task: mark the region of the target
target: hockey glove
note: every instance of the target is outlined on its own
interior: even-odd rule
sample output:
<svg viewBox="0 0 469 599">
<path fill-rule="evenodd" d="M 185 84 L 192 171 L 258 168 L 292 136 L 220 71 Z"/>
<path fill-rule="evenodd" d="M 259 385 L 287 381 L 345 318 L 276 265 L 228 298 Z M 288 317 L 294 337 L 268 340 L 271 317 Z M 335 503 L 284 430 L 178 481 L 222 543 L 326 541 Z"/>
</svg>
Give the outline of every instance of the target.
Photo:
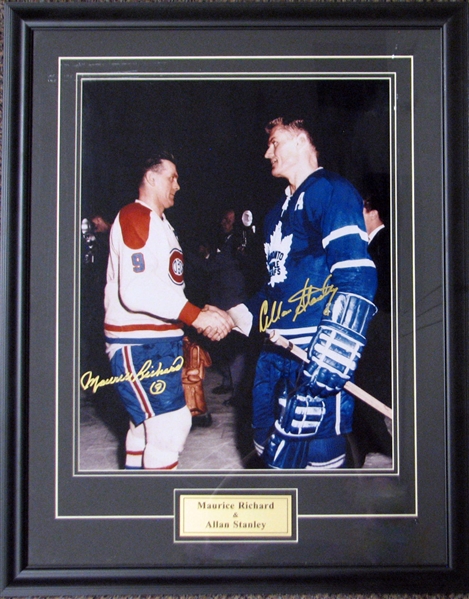
<svg viewBox="0 0 469 599">
<path fill-rule="evenodd" d="M 310 395 L 306 386 L 294 393 L 285 393 L 286 387 L 278 397 L 281 412 L 275 423 L 274 431 L 266 442 L 263 458 L 268 466 L 272 468 L 306 468 L 308 457 L 309 442 L 316 434 L 325 414 L 325 403 L 319 398 L 314 398 Z"/>
<path fill-rule="evenodd" d="M 331 305 L 329 314 L 322 319 L 317 332 L 307 351 L 309 363 L 303 372 L 305 381 L 312 396 L 324 397 L 340 391 L 352 375 L 356 368 L 366 341 L 366 333 L 369 323 L 377 310 L 375 305 L 367 299 L 357 295 L 348 293 L 338 293 Z"/>
<path fill-rule="evenodd" d="M 303 436 L 314 436 L 324 416 L 325 410 L 324 402 L 319 398 L 312 397 L 307 386 L 303 386 L 291 397 L 287 401 L 278 419 L 275 423 L 275 428 L 277 432 L 286 437 L 290 436 L 294 437 Z"/>
</svg>

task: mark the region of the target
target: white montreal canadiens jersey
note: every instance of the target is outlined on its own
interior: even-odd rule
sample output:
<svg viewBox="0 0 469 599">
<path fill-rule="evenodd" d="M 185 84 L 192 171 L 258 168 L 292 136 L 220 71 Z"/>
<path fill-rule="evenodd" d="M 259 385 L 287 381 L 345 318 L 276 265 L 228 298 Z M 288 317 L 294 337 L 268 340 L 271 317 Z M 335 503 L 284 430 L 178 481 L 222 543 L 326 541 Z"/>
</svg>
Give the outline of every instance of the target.
<svg viewBox="0 0 469 599">
<path fill-rule="evenodd" d="M 120 211 L 112 227 L 110 237 L 110 248 L 105 295 L 105 330 L 107 341 L 117 343 L 137 343 L 149 338 L 178 336 L 182 335 L 181 323 L 177 320 L 187 301 L 184 292 L 183 257 L 179 243 L 171 226 L 163 214 L 162 218 L 143 203 L 137 200 Z"/>
<path fill-rule="evenodd" d="M 354 187 L 344 178 L 321 168 L 308 177 L 292 196 L 288 194 L 265 218 L 265 251 L 269 278 L 261 292 L 248 301 L 247 305 L 255 319 L 259 318 L 259 330 L 276 329 L 284 336 L 301 345 L 308 344 L 336 291 L 349 292 L 373 300 L 376 289 L 376 268 L 368 253 L 368 240 L 363 217 L 363 201 Z"/>
</svg>

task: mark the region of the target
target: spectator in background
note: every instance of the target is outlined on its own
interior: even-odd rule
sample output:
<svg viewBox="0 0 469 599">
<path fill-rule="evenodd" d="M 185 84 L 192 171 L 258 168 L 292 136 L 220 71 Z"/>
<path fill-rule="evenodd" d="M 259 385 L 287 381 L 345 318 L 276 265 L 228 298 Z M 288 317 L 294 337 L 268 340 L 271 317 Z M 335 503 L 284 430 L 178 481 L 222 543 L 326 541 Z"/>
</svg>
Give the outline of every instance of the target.
<svg viewBox="0 0 469 599">
<path fill-rule="evenodd" d="M 369 326 L 367 337 L 368 342 L 363 351 L 355 376 L 356 383 L 387 406 L 392 408 L 391 371 L 391 298 L 390 229 L 386 223 L 389 203 L 389 198 L 383 200 L 378 193 L 374 192 L 365 196 L 363 213 L 369 241 L 368 251 L 377 268 L 378 285 L 375 300 L 378 311 Z M 354 416 L 353 435 L 356 454 L 355 459 L 357 465 L 362 466 L 368 453 L 380 453 L 387 456 L 392 456 L 392 438 L 384 416 L 363 402 L 357 402 Z"/>
<path fill-rule="evenodd" d="M 92 213 L 91 217 L 82 219 L 82 227 L 81 294 L 81 373 L 90 370 L 99 376 L 106 377 L 110 373 L 108 361 L 105 350 L 105 340 L 102 325 L 104 318 L 104 292 L 106 281 L 106 273 L 109 251 L 109 234 L 111 226 L 111 219 L 102 213 Z"/>
<path fill-rule="evenodd" d="M 223 212 L 220 221 L 217 242 L 213 250 L 206 252 L 202 261 L 198 261 L 199 268 L 208 275 L 208 303 L 221 309 L 226 310 L 244 301 L 247 297 L 245 276 L 243 270 L 243 240 L 234 209 L 228 209 Z M 225 404 L 235 404 L 244 400 L 246 376 L 246 358 L 248 346 L 248 339 L 234 330 L 219 343 L 211 344 L 209 349 L 214 365 L 222 375 L 222 383 L 211 391 L 216 394 L 232 394 L 225 400 Z"/>
</svg>

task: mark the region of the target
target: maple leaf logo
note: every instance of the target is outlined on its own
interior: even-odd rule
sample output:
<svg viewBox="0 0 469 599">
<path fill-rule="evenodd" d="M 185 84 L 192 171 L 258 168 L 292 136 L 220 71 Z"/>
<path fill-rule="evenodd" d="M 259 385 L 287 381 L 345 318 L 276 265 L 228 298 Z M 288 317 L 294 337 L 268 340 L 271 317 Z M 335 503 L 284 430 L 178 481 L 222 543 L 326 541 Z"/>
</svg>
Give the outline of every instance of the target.
<svg viewBox="0 0 469 599">
<path fill-rule="evenodd" d="M 277 283 L 284 282 L 287 276 L 287 271 L 285 264 L 287 258 L 290 252 L 293 236 L 292 234 L 282 237 L 282 224 L 280 221 L 271 235 L 269 242 L 264 244 L 265 251 L 267 259 L 267 266 L 270 276 L 269 285 L 273 287 Z"/>
</svg>

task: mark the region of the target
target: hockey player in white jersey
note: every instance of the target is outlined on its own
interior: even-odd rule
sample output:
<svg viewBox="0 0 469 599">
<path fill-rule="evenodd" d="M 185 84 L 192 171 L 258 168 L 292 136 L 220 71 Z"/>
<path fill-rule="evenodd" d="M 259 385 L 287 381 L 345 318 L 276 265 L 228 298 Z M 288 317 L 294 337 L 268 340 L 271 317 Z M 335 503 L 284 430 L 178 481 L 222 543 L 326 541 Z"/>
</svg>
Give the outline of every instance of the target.
<svg viewBox="0 0 469 599">
<path fill-rule="evenodd" d="M 229 311 L 239 329 L 248 333 L 253 325 L 264 331 L 275 329 L 284 337 L 307 351 L 309 362 L 307 367 L 285 350 L 271 344 L 265 346 L 258 361 L 253 392 L 253 422 L 255 447 L 267 466 L 273 468 L 304 468 L 317 470 L 344 467 L 346 454 L 346 433 L 351 432 L 354 400 L 342 387 L 351 379 L 365 343 L 367 327 L 376 310 L 373 300 L 376 289 L 376 269 L 367 252 L 367 235 L 362 213 L 363 201 L 354 187 L 345 179 L 320 167 L 312 134 L 304 120 L 278 118 L 267 125 L 268 147 L 265 157 L 271 162 L 272 176 L 288 179 L 285 195 L 265 218 L 265 249 L 269 278 L 263 289 L 251 299 Z"/>
<path fill-rule="evenodd" d="M 183 255 L 177 238 L 163 211 L 174 205 L 174 197 L 179 188 L 177 168 L 173 156 L 162 152 L 146 162 L 140 184 L 138 200 L 121 209 L 114 222 L 110 236 L 110 252 L 105 293 L 105 331 L 108 353 L 117 390 L 131 420 L 126 442 L 126 469 L 175 469 L 193 420 L 185 402 L 182 381 L 183 351 L 183 325 L 191 325 L 213 340 L 219 340 L 228 334 L 234 324 L 226 312 L 207 305 L 202 310 L 189 302 L 184 293 Z"/>
</svg>

